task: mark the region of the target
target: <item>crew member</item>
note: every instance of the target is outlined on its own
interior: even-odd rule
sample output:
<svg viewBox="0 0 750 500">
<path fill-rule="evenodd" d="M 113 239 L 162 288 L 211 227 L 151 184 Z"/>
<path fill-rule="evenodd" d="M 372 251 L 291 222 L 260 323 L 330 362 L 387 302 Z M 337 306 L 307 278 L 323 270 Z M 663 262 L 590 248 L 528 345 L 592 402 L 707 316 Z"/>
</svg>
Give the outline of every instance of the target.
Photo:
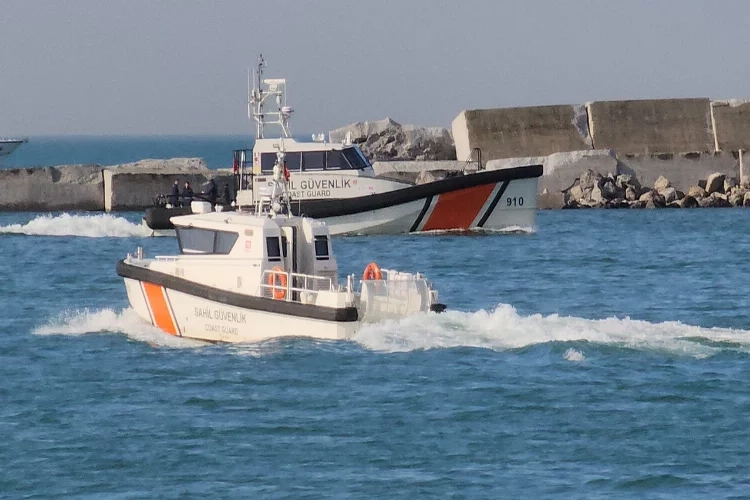
<svg viewBox="0 0 750 500">
<path fill-rule="evenodd" d="M 173 207 L 177 207 L 179 205 L 177 205 L 179 198 L 179 181 L 175 179 L 172 189 L 170 197 L 169 196 L 170 203 Z"/>
<path fill-rule="evenodd" d="M 225 184 L 223 190 L 222 203 L 225 205 L 230 205 L 231 203 L 231 197 L 229 188 L 228 184 Z"/>
<path fill-rule="evenodd" d="M 208 181 L 208 188 L 207 192 L 201 193 L 206 196 L 207 201 L 209 201 L 212 205 L 216 205 L 217 195 L 217 187 L 213 178 Z"/>
<path fill-rule="evenodd" d="M 184 188 L 182 194 L 183 202 L 183 206 L 190 207 L 194 194 L 189 182 L 185 181 Z"/>
</svg>

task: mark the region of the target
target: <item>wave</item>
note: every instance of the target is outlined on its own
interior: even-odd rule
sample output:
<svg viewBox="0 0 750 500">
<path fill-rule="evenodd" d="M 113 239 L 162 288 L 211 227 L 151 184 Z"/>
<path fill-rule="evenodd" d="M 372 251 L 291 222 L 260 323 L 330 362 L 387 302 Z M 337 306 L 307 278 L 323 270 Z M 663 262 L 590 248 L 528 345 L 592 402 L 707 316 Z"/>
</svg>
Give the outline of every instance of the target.
<svg viewBox="0 0 750 500">
<path fill-rule="evenodd" d="M 581 342 L 703 358 L 727 351 L 750 353 L 750 331 L 724 328 L 706 328 L 675 322 L 652 323 L 628 318 L 611 318 L 596 320 L 555 315 L 540 315 L 522 316 L 510 305 L 500 305 L 493 311 L 462 312 L 450 311 L 439 314 L 422 314 L 400 320 L 363 325 L 352 340 L 370 351 L 387 353 L 446 348 L 473 347 L 504 351 L 553 342 Z M 195 347 L 209 345 L 200 341 L 171 336 L 142 320 L 131 307 L 118 312 L 112 309 L 68 311 L 32 331 L 38 335 L 66 335 L 75 336 L 97 333 L 121 333 L 132 339 L 159 346 L 178 347 Z M 286 341 L 272 339 L 256 344 L 235 344 L 231 351 L 240 354 L 265 355 L 278 351 Z M 561 358 L 571 362 L 586 362 L 584 347 L 577 345 L 566 350 Z M 328 346 L 329 342 L 309 340 L 312 346 Z M 288 342 L 298 342 L 303 339 L 295 338 Z"/>
<path fill-rule="evenodd" d="M 78 215 L 65 213 L 55 216 L 47 214 L 38 216 L 25 224 L 13 224 L 0 227 L 0 234 L 20 234 L 40 236 L 76 236 L 97 238 L 108 237 L 150 237 L 150 232 L 139 224 L 133 223 L 124 218 L 114 216 L 110 214 Z"/>
<path fill-rule="evenodd" d="M 208 345 L 206 343 L 190 339 L 169 335 L 157 328 L 143 321 L 132 308 L 126 308 L 119 312 L 109 308 L 93 311 L 86 309 L 64 312 L 47 323 L 34 329 L 32 333 L 38 335 L 61 335 L 76 336 L 100 333 L 117 333 L 124 334 L 131 339 L 148 343 L 152 345 L 170 347 L 192 347 Z"/>
<path fill-rule="evenodd" d="M 649 350 L 703 358 L 728 350 L 750 353 L 750 331 L 721 328 L 706 328 L 675 322 L 652 323 L 628 318 L 611 318 L 596 320 L 554 315 L 544 316 L 540 315 L 520 316 L 511 305 L 500 304 L 494 311 L 460 312 L 456 311 L 414 316 L 402 320 L 366 325 L 357 332 L 354 340 L 368 349 L 383 352 L 399 352 L 439 348 L 474 347 L 502 350 L 517 349 L 533 345 L 552 342 L 587 342 L 643 350 Z M 568 361 L 580 362 L 586 359 L 579 346 L 567 350 L 563 356 Z"/>
</svg>

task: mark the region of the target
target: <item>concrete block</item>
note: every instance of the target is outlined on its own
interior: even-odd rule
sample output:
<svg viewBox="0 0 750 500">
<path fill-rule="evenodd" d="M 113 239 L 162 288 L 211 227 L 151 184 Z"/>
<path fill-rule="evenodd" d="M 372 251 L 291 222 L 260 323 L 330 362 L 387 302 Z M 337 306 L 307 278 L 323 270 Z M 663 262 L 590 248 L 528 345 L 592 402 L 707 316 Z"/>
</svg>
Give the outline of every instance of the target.
<svg viewBox="0 0 750 500">
<path fill-rule="evenodd" d="M 69 165 L 55 167 L 23 168 L 0 170 L 0 185 L 4 186 L 0 192 L 0 210 L 13 211 L 51 211 L 78 210 L 99 211 L 104 209 L 104 186 L 100 165 Z"/>
<path fill-rule="evenodd" d="M 589 128 L 595 149 L 614 149 L 618 155 L 629 154 L 644 154 L 668 152 L 710 152 L 714 150 L 713 130 L 710 113 L 710 101 L 706 98 L 689 99 L 639 100 L 615 101 L 599 101 L 588 104 Z"/>
<path fill-rule="evenodd" d="M 711 103 L 718 149 L 722 151 L 737 151 L 741 149 L 745 150 L 750 149 L 750 101 L 730 100 L 728 101 L 715 101 Z"/>
<path fill-rule="evenodd" d="M 618 173 L 635 175 L 642 185 L 646 187 L 652 187 L 661 174 L 668 179 L 673 187 L 687 193 L 690 186 L 697 185 L 699 180 L 706 180 L 710 174 L 717 172 L 724 173 L 731 177 L 739 178 L 739 160 L 731 153 L 722 152 L 720 153 L 669 153 L 649 155 L 618 155 Z M 746 160 L 750 159 L 747 155 Z"/>
<path fill-rule="evenodd" d="M 588 121 L 585 107 L 569 105 L 554 105 L 550 106 L 468 110 L 461 112 L 452 123 L 452 131 L 458 160 L 467 160 L 474 148 L 481 148 L 483 161 L 505 158 L 546 156 L 558 152 L 591 149 L 592 145 L 588 130 Z"/>
</svg>

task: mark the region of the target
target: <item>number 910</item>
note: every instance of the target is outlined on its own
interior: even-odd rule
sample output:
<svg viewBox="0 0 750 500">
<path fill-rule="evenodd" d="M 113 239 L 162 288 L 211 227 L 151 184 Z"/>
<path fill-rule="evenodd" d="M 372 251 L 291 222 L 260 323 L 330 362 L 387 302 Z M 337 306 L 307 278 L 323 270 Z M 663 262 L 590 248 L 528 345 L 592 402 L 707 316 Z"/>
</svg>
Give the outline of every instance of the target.
<svg viewBox="0 0 750 500">
<path fill-rule="evenodd" d="M 523 206 L 524 202 L 524 201 L 523 197 L 509 197 L 507 198 L 506 199 L 506 205 L 507 207 L 516 206 Z"/>
</svg>

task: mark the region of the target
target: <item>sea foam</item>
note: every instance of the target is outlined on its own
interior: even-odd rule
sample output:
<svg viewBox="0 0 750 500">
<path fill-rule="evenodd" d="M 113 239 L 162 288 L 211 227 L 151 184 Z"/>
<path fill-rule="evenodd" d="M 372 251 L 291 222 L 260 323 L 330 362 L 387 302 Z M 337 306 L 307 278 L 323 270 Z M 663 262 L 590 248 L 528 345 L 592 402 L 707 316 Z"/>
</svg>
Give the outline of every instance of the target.
<svg viewBox="0 0 750 500">
<path fill-rule="evenodd" d="M 101 237 L 145 237 L 150 236 L 149 231 L 140 225 L 131 222 L 124 218 L 106 214 L 81 215 L 65 213 L 55 216 L 47 214 L 38 216 L 25 224 L 13 224 L 0 227 L 0 234 L 20 234 L 40 236 L 75 236 L 96 238 Z"/>
</svg>

